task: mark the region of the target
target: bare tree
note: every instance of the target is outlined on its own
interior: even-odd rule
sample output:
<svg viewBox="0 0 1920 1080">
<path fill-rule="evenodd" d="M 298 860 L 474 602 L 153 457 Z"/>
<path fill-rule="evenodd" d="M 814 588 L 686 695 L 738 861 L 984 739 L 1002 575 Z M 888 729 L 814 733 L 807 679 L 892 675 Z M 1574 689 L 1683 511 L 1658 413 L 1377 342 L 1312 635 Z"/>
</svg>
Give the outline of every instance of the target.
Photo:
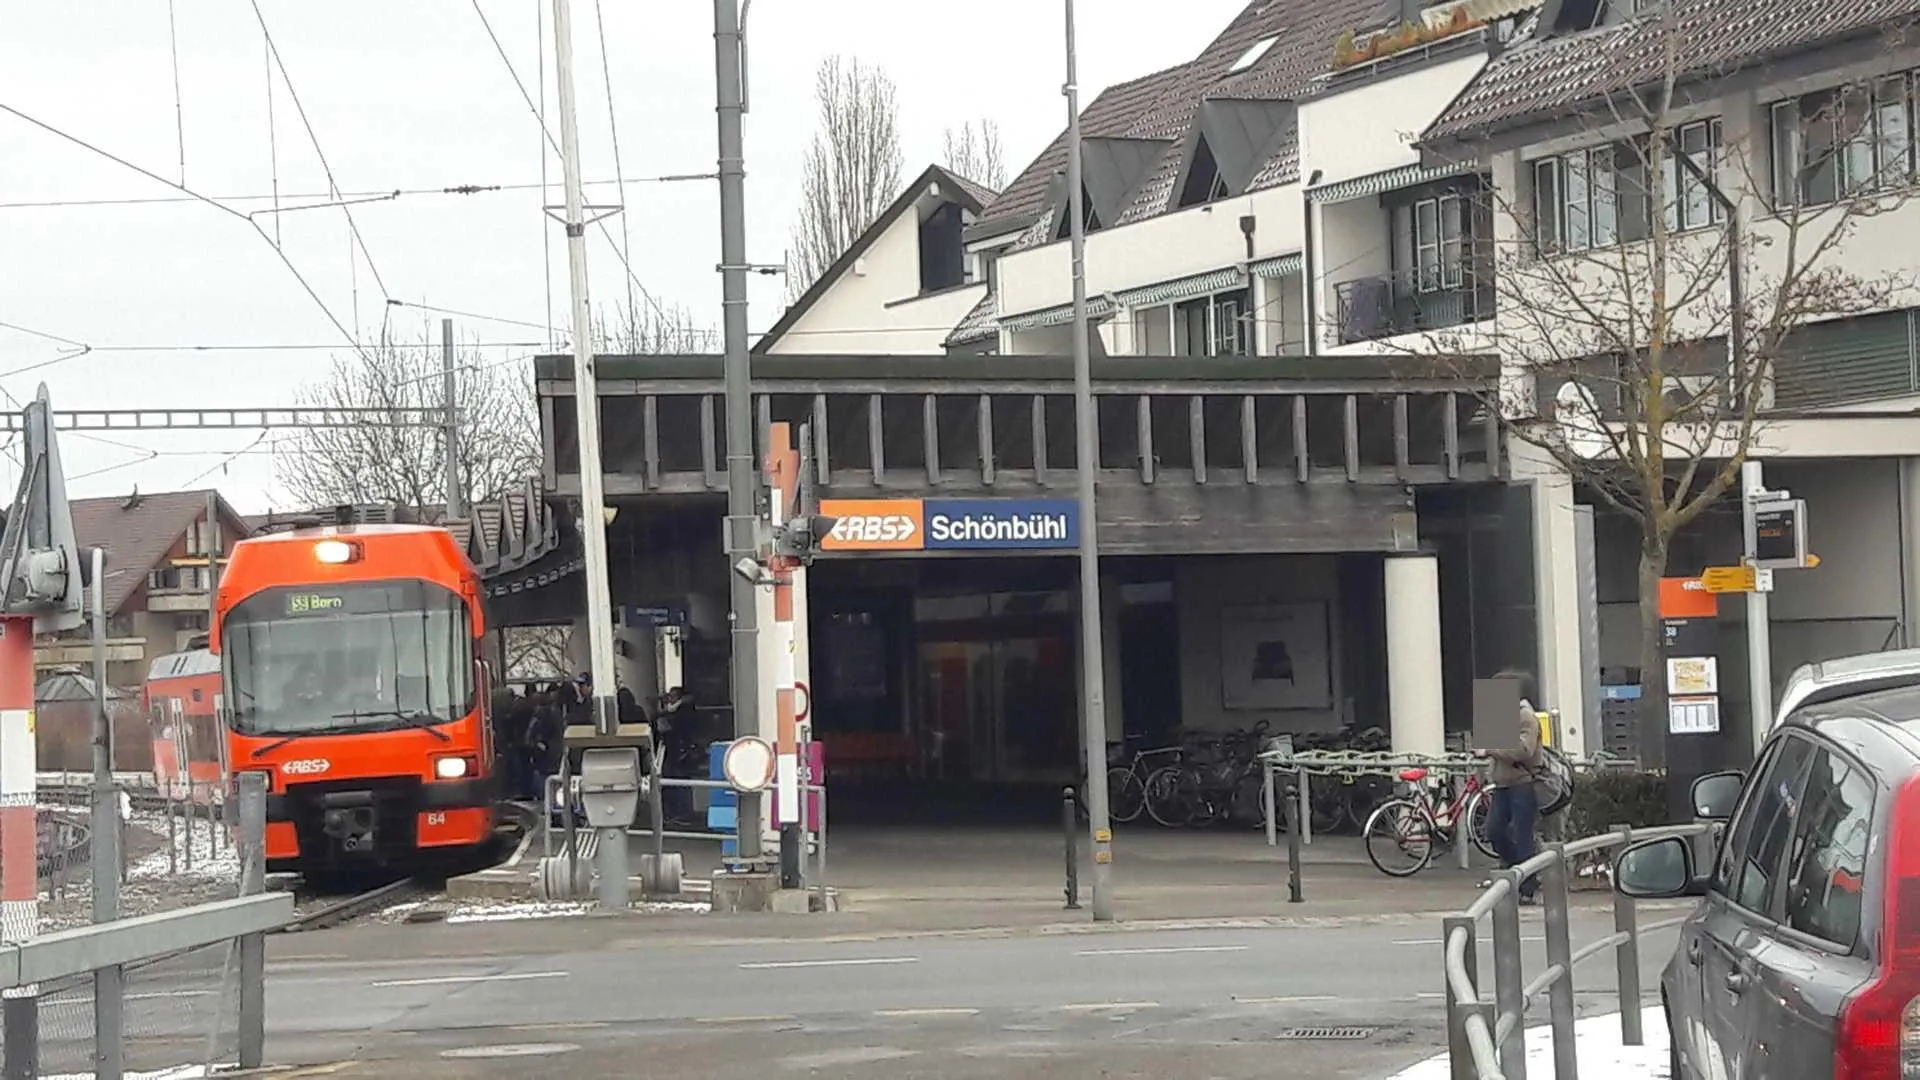
<svg viewBox="0 0 1920 1080">
<path fill-rule="evenodd" d="M 1006 170 L 997 124 L 989 118 L 965 123 L 959 129 L 947 128 L 943 137 L 943 159 L 948 170 L 998 192 L 1003 189 L 1007 181 Z"/>
<path fill-rule="evenodd" d="M 544 680 L 565 679 L 570 673 L 568 649 L 571 637 L 571 627 L 564 624 L 506 627 L 503 634 L 504 656 L 504 677 L 511 680 Z"/>
<path fill-rule="evenodd" d="M 1414 294 L 1461 286 L 1495 298 L 1491 343 L 1506 373 L 1485 403 L 1507 419 L 1509 436 L 1638 526 L 1639 654 L 1643 685 L 1641 755 L 1648 765 L 1663 763 L 1667 690 L 1658 593 L 1677 535 L 1737 486 L 1742 465 L 1764 432 L 1778 365 L 1791 362 L 1794 333 L 1809 320 L 1884 310 L 1894 298 L 1895 281 L 1848 271 L 1844 246 L 1861 222 L 1896 206 L 1910 181 L 1909 166 L 1839 181 L 1830 198 L 1775 197 L 1769 213 L 1740 212 L 1744 201 L 1764 201 L 1771 190 L 1765 134 L 1722 143 L 1719 121 L 1689 121 L 1675 112 L 1683 71 L 1700 99 L 1702 72 L 1684 72 L 1685 50 L 1668 5 L 1662 71 L 1654 86 L 1618 98 L 1609 121 L 1638 135 L 1586 152 L 1577 171 L 1537 173 L 1534 205 L 1521 207 L 1494 190 L 1482 225 L 1463 221 L 1457 235 L 1496 237 L 1471 243 L 1458 259 L 1440 250 L 1416 256 Z M 1859 145 L 1875 160 L 1871 109 L 1843 108 L 1805 122 L 1838 126 L 1840 146 Z M 1452 352 L 1488 351 L 1462 334 L 1430 333 L 1426 347 Z M 1510 236 L 1490 224 L 1494 215 L 1514 226 Z"/>
<path fill-rule="evenodd" d="M 865 66 L 859 59 L 832 55 L 823 60 L 816 73 L 817 129 L 803 161 L 801 201 L 788 255 L 787 284 L 790 300 L 806 290 L 873 222 L 898 193 L 902 182 L 902 155 L 898 127 L 897 94 L 893 83 L 880 68 Z"/>
<path fill-rule="evenodd" d="M 595 321 L 594 334 L 596 351 L 634 355 L 674 355 L 716 352 L 715 330 L 711 327 L 698 325 L 688 310 L 678 305 L 663 306 L 654 301 L 638 309 L 621 307 L 609 315 L 604 314 Z"/>
<path fill-rule="evenodd" d="M 446 503 L 444 430 L 437 425 L 369 425 L 301 430 L 288 449 L 276 455 L 276 480 L 283 491 L 303 509 L 342 504 L 378 503 L 417 509 L 431 519 Z M 506 364 L 470 351 L 457 353 L 460 476 L 466 505 L 495 498 L 539 472 L 541 458 L 530 365 Z M 358 409 L 441 408 L 443 403 L 441 346 L 387 341 L 335 359 L 325 374 L 298 392 L 297 402 L 305 407 Z"/>
</svg>

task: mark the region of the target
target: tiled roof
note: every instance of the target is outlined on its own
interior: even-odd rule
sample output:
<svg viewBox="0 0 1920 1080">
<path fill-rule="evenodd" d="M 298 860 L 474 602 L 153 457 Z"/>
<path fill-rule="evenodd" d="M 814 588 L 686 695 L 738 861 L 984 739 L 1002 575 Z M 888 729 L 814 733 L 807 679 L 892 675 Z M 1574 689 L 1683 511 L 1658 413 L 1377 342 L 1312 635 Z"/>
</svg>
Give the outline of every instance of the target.
<svg viewBox="0 0 1920 1080">
<path fill-rule="evenodd" d="M 994 336 L 997 332 L 995 324 L 997 297 L 994 291 L 989 290 L 958 324 L 943 343 L 950 346 L 970 343 Z"/>
<path fill-rule="evenodd" d="M 998 193 L 986 185 L 947 169 L 936 166 L 946 177 L 983 207 L 992 203 L 997 197 Z"/>
<path fill-rule="evenodd" d="M 209 490 L 199 490 L 73 500 L 70 504 L 77 544 L 82 547 L 103 547 L 107 552 L 108 570 L 104 600 L 109 614 L 117 613 L 136 590 L 147 582 L 147 574 L 204 514 Z M 227 525 L 243 520 L 222 502 Z"/>
<path fill-rule="evenodd" d="M 1206 99 L 1297 100 L 1309 94 L 1313 79 L 1327 70 L 1335 41 L 1343 31 L 1381 25 L 1398 5 L 1387 0 L 1253 0 L 1193 61 L 1115 86 L 1100 94 L 1082 115 L 1083 135 L 1167 140 L 1170 148 L 1139 186 L 1129 207 L 1112 226 L 1164 213 L 1179 172 L 1185 137 L 1201 102 Z M 1064 132 L 987 209 L 982 221 L 1033 222 L 1018 244 L 1027 247 L 1052 240 L 1051 223 L 1034 222 L 1035 217 L 1051 218 L 1054 178 L 1067 164 Z M 1257 172 L 1253 190 L 1289 182 L 1297 177 L 1297 134 L 1289 133 L 1276 142 L 1272 159 Z M 1279 40 L 1246 71 L 1235 73 L 1230 69 L 1251 47 L 1271 36 Z"/>
<path fill-rule="evenodd" d="M 1496 58 L 1423 135 L 1426 142 L 1463 137 L 1572 111 L 1605 95 L 1661 81 L 1669 22 L 1677 42 L 1681 81 L 1688 82 L 1749 67 L 1779 55 L 1884 28 L 1890 31 L 1920 16 L 1920 0 L 1835 0 L 1823 4 L 1800 0 L 1667 0 L 1667 9 L 1594 30 L 1518 43 Z"/>
</svg>

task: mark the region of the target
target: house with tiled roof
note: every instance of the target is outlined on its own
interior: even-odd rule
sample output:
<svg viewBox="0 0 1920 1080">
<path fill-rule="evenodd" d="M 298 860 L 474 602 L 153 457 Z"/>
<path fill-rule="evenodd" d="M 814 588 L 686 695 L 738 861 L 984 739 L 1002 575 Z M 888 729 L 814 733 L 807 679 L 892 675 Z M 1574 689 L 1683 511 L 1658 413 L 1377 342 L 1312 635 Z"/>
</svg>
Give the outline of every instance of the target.
<svg viewBox="0 0 1920 1080">
<path fill-rule="evenodd" d="M 128 495 L 70 501 L 76 539 L 80 548 L 99 547 L 106 551 L 104 598 L 108 619 L 108 682 L 122 689 L 142 685 L 151 659 L 184 649 L 207 632 L 210 592 L 214 571 L 237 541 L 251 534 L 247 521 L 213 490 L 144 493 L 136 490 Z M 43 670 L 77 665 L 91 670 L 91 629 L 86 627 L 38 645 L 35 665 Z M 213 508 L 215 527 L 208 528 L 209 507 Z"/>
<path fill-rule="evenodd" d="M 1920 3 L 1915 0 L 1550 0 L 1526 16 L 1480 71 L 1417 136 L 1422 168 L 1484 177 L 1486 238 L 1501 266 L 1491 333 L 1514 388 L 1509 420 L 1550 424 L 1570 406 L 1609 414 L 1606 379 L 1545 362 L 1552 354 L 1586 350 L 1595 327 L 1574 310 L 1621 310 L 1650 292 L 1653 233 L 1664 236 L 1668 286 L 1691 297 L 1674 308 L 1672 333 L 1704 366 L 1676 375 L 1676 393 L 1703 393 L 1718 380 L 1733 328 L 1729 250 L 1738 250 L 1748 329 L 1768 318 L 1782 278 L 1831 272 L 1872 286 L 1839 310 L 1805 310 L 1769 358 L 1765 401 L 1751 456 L 1762 462 L 1767 486 L 1806 499 L 1818 567 L 1776 574 L 1770 602 L 1771 671 L 1775 692 L 1799 663 L 1896 646 L 1920 646 L 1920 312 L 1920 202 L 1909 201 L 1920 175 Z M 1610 681 L 1637 682 L 1636 537 L 1632 524 L 1602 512 L 1595 517 L 1600 667 Z M 1574 612 L 1578 564 L 1574 522 L 1579 503 L 1604 504 L 1549 462 L 1535 462 L 1542 606 Z M 1667 572 L 1682 576 L 1740 559 L 1741 515 L 1711 513 L 1681 535 Z M 1719 684 L 1730 729 L 1754 718 L 1742 635 L 1722 634 Z M 1746 604 L 1727 598 L 1722 619 L 1744 619 Z M 1667 132 L 1667 150 L 1648 154 L 1653 129 Z M 1657 155 L 1665 180 L 1656 190 L 1648 175 Z"/>
<path fill-rule="evenodd" d="M 867 353 L 905 355 L 937 353 L 951 330 L 987 294 L 989 270 L 967 254 L 962 236 L 997 193 L 936 164 L 919 174 L 754 344 L 755 354 L 780 355 Z"/>
</svg>

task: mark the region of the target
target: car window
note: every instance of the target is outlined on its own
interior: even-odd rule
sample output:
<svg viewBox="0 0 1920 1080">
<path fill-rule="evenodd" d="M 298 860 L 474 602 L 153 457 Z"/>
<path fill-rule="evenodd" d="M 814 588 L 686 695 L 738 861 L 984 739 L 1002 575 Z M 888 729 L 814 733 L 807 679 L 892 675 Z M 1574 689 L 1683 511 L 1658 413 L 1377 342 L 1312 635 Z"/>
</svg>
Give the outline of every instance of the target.
<svg viewBox="0 0 1920 1080">
<path fill-rule="evenodd" d="M 1801 801 L 1798 826 L 1788 862 L 1785 921 L 1792 928 L 1844 947 L 1852 947 L 1858 934 L 1875 788 L 1871 777 L 1831 750 L 1821 749 L 1814 758 Z"/>
<path fill-rule="evenodd" d="M 1731 898 L 1741 907 L 1764 915 L 1772 912 L 1777 883 L 1793 833 L 1806 767 L 1813 754 L 1813 746 L 1802 738 L 1789 735 L 1761 778 L 1753 794 L 1752 826 L 1736 854 L 1737 868 Z"/>
<path fill-rule="evenodd" d="M 1772 766 L 1786 740 L 1785 736 L 1774 738 L 1764 746 L 1730 819 L 1725 826 L 1714 869 L 1713 890 L 1731 897 L 1737 879 L 1741 856 L 1752 828 L 1759 796 L 1758 791 L 1762 778 L 1769 774 Z"/>
</svg>

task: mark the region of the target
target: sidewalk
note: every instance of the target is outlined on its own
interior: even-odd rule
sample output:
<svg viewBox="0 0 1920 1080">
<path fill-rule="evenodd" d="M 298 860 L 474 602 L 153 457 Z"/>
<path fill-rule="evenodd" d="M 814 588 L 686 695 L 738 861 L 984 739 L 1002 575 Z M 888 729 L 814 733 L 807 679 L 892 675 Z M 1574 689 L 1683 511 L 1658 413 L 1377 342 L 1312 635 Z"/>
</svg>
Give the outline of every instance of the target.
<svg viewBox="0 0 1920 1080">
<path fill-rule="evenodd" d="M 1079 910 L 1065 909 L 1065 846 L 1058 830 L 1009 828 L 848 827 L 830 834 L 827 880 L 838 897 L 839 911 L 826 916 L 736 916 L 658 912 L 628 921 L 623 929 L 646 935 L 655 927 L 706 937 L 815 937 L 1091 929 L 1091 860 L 1082 843 L 1079 855 Z M 1488 871 L 1476 852 L 1474 869 L 1462 873 L 1450 859 L 1407 879 L 1393 879 L 1372 868 L 1357 837 L 1322 836 L 1302 851 L 1303 903 L 1289 903 L 1285 842 L 1269 849 L 1259 831 L 1172 830 L 1138 826 L 1117 832 L 1112 850 L 1115 918 L 1131 926 L 1229 921 L 1266 925 L 1308 925 L 1365 920 L 1415 921 L 1435 918 L 1471 903 Z M 454 882 L 449 891 L 455 903 L 527 901 L 539 852 L 538 838 L 513 868 Z M 718 844 L 682 847 L 686 881 L 697 887 L 718 867 Z M 1578 892 L 1575 904 L 1611 904 L 1610 892 Z M 636 833 L 629 847 L 634 856 L 649 849 L 647 838 Z M 684 899 L 705 899 L 690 889 Z"/>
<path fill-rule="evenodd" d="M 1622 1043 L 1619 1014 L 1589 1017 L 1575 1022 L 1579 1072 L 1582 1080 L 1669 1080 L 1669 1039 L 1663 1010 L 1656 1006 L 1642 1010 L 1643 1046 L 1629 1047 Z M 1525 1030 L 1527 1075 L 1549 1077 L 1554 1075 L 1553 1047 L 1549 1028 L 1537 1026 Z M 1442 1054 L 1393 1075 L 1389 1080 L 1451 1080 L 1449 1056 Z"/>
</svg>

